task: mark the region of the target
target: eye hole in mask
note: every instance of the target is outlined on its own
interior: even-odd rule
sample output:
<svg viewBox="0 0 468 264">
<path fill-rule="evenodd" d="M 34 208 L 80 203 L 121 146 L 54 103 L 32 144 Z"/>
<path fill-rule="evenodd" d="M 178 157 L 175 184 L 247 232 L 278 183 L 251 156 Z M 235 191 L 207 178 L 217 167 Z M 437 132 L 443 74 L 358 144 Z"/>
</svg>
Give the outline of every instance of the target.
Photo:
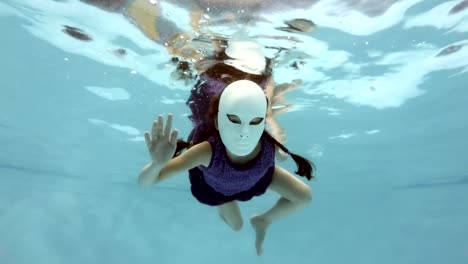
<svg viewBox="0 0 468 264">
<path fill-rule="evenodd" d="M 261 123 L 264 119 L 265 118 L 258 117 L 256 118 L 255 118 L 250 121 L 250 125 L 257 125 Z"/>
<path fill-rule="evenodd" d="M 235 115 L 227 114 L 227 118 L 232 122 L 237 124 L 241 124 L 241 121 L 239 117 Z M 252 125 L 257 125 L 261 123 L 264 119 L 265 118 L 258 117 L 253 119 L 252 119 L 249 124 Z"/>
</svg>

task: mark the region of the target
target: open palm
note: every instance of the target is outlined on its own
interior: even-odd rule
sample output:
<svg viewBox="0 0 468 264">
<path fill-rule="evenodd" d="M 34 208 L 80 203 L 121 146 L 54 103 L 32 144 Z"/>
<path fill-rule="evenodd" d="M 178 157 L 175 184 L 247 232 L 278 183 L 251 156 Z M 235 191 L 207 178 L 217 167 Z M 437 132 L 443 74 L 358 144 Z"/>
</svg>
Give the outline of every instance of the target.
<svg viewBox="0 0 468 264">
<path fill-rule="evenodd" d="M 163 165 L 169 161 L 173 156 L 175 152 L 177 144 L 177 140 L 178 130 L 171 131 L 173 117 L 170 113 L 167 118 L 167 122 L 164 128 L 164 121 L 162 115 L 159 115 L 157 120 L 153 122 L 151 133 L 151 137 L 149 132 L 145 132 L 144 136 L 148 149 L 150 155 L 153 161 L 159 165 Z"/>
</svg>

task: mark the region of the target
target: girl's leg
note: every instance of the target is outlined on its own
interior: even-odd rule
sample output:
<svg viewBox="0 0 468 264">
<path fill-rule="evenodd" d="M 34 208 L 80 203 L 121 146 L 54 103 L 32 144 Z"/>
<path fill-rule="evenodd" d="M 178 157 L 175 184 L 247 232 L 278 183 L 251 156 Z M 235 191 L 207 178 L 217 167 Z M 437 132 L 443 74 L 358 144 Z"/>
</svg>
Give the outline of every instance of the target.
<svg viewBox="0 0 468 264">
<path fill-rule="evenodd" d="M 243 222 L 239 206 L 237 201 L 232 201 L 219 206 L 217 208 L 221 218 L 227 224 L 235 231 L 239 231 L 242 227 L 243 226 Z"/>
<path fill-rule="evenodd" d="M 311 189 L 304 183 L 296 177 L 284 169 L 276 165 L 272 182 L 268 188 L 278 193 L 282 196 L 272 208 L 260 215 L 252 217 L 250 221 L 256 232 L 256 247 L 258 256 L 262 253 L 262 246 L 266 231 L 268 227 L 273 221 L 290 214 L 296 210 L 305 207 L 310 201 L 312 196 Z"/>
</svg>

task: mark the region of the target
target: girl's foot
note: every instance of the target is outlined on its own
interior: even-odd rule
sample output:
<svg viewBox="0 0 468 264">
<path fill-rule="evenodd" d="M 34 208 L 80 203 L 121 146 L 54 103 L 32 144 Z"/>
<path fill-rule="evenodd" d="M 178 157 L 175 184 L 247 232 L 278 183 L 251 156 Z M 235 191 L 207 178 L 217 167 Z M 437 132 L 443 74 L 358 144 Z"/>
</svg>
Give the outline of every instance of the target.
<svg viewBox="0 0 468 264">
<path fill-rule="evenodd" d="M 265 219 L 261 216 L 255 216 L 250 219 L 250 222 L 254 229 L 256 234 L 256 242 L 255 242 L 257 254 L 259 256 L 261 255 L 263 251 L 263 247 L 262 247 L 266 232 L 266 230 L 269 226 L 270 222 Z"/>
</svg>

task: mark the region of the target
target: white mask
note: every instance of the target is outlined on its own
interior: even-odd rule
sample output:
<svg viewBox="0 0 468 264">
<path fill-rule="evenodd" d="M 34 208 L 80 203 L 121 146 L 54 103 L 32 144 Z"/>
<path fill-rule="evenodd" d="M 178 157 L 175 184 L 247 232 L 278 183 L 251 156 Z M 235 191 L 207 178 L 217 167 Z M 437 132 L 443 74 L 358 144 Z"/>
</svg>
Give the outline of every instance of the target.
<svg viewBox="0 0 468 264">
<path fill-rule="evenodd" d="M 231 153 L 238 156 L 245 156 L 251 153 L 257 145 L 265 128 L 265 123 L 267 107 L 267 103 L 265 94 L 259 85 L 251 81 L 245 80 L 241 80 L 232 83 L 225 88 L 222 93 L 219 102 L 219 108 L 217 118 L 218 128 L 222 142 Z"/>
</svg>

